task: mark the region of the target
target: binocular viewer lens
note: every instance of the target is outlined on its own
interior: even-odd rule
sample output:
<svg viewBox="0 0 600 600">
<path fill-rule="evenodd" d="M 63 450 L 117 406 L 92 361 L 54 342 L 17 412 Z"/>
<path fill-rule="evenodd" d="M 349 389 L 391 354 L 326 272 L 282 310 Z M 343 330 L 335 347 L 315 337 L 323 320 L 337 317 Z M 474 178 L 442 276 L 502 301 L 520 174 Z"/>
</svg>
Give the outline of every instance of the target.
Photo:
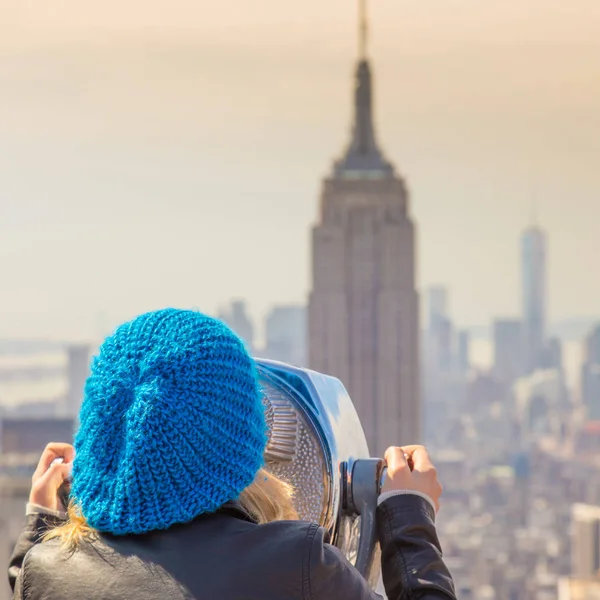
<svg viewBox="0 0 600 600">
<path fill-rule="evenodd" d="M 376 537 L 375 518 L 377 502 L 386 472 L 383 460 L 370 457 L 365 434 L 354 406 L 345 388 L 338 379 L 273 361 L 257 360 L 269 433 L 265 457 L 267 470 L 292 485 L 295 491 L 294 504 L 301 518 L 321 525 L 329 530 L 332 543 L 338 547 L 375 588 L 380 572 L 379 550 Z"/>
</svg>

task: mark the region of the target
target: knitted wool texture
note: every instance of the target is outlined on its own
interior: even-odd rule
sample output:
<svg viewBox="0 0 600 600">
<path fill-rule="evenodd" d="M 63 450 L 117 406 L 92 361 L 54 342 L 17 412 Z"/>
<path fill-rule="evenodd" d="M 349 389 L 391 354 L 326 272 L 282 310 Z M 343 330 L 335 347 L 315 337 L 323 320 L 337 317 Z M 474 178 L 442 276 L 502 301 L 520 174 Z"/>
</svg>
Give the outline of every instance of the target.
<svg viewBox="0 0 600 600">
<path fill-rule="evenodd" d="M 222 323 L 197 312 L 167 309 L 143 315 L 121 326 L 104 342 L 92 363 L 80 414 L 80 426 L 75 438 L 72 494 L 90 525 L 100 531 L 118 535 L 143 533 L 190 521 L 202 513 L 213 512 L 228 501 L 233 500 L 251 483 L 262 466 L 266 437 L 265 417 L 254 363 L 240 339 Z"/>
</svg>

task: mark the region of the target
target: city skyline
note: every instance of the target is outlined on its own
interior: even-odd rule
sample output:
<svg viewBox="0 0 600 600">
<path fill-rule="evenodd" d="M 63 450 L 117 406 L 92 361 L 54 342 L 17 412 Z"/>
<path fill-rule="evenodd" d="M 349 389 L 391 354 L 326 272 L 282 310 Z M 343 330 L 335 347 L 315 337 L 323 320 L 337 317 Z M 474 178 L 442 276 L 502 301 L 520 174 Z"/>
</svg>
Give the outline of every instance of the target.
<svg viewBox="0 0 600 600">
<path fill-rule="evenodd" d="M 2 6 L 0 150 L 5 165 L 0 192 L 5 213 L 0 223 L 0 256 L 5 316 L 0 337 L 89 338 L 96 330 L 96 315 L 102 311 L 114 322 L 163 305 L 196 306 L 213 313 L 232 296 L 247 297 L 254 316 L 265 314 L 270 304 L 305 302 L 309 283 L 308 230 L 314 219 L 315 174 L 322 173 L 348 119 L 347 82 L 356 45 L 351 6 L 341 2 L 307 3 L 302 14 L 266 0 L 257 14 L 176 3 L 167 12 L 174 29 L 159 28 L 160 2 L 143 8 L 131 0 L 116 5 L 66 2 L 49 10 L 9 0 Z M 538 206 L 539 220 L 552 242 L 549 319 L 598 313 L 600 287 L 591 276 L 600 247 L 598 235 L 600 176 L 597 172 L 600 91 L 595 84 L 600 66 L 596 28 L 598 4 L 580 0 L 567 7 L 556 1 L 488 7 L 469 0 L 457 7 L 383 1 L 375 3 L 373 47 L 377 56 L 378 122 L 386 130 L 385 149 L 410 176 L 414 216 L 419 225 L 418 288 L 440 283 L 452 290 L 452 315 L 461 326 L 489 323 L 494 315 L 517 315 L 518 255 L 515 241 L 526 225 L 533 198 Z"/>
<path fill-rule="evenodd" d="M 169 306 L 198 309 L 223 320 L 242 338 L 252 356 L 310 368 L 340 378 L 353 400 L 373 456 L 382 456 L 387 445 L 426 444 L 445 489 L 435 528 L 460 600 L 574 600 L 599 594 L 600 470 L 600 285 L 595 276 L 600 247 L 600 111 L 600 3 L 596 0 L 537 0 L 482 3 L 475 0 L 373 0 L 371 33 L 361 18 L 357 45 L 356 9 L 367 0 L 307 0 L 299 6 L 275 0 L 209 2 L 142 0 L 65 0 L 52 4 L 5 0 L 0 7 L 0 272 L 4 307 L 0 330 L 0 539 L 0 557 L 7 562 L 21 522 L 39 452 L 49 439 L 71 440 L 92 356 L 113 327 L 143 312 Z M 335 410 L 339 438 L 359 433 Z M 337 155 L 349 123 L 354 125 L 349 145 Z M 5 582 L 0 600 L 12 595 Z"/>
</svg>

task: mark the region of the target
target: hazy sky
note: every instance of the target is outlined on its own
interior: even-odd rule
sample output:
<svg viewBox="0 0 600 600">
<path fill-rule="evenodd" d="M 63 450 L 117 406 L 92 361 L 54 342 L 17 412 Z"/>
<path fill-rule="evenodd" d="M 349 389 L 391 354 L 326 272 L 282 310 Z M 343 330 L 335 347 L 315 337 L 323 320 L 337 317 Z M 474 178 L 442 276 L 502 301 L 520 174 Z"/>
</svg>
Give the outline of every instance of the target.
<svg viewBox="0 0 600 600">
<path fill-rule="evenodd" d="M 245 296 L 258 317 L 273 303 L 304 301 L 309 287 L 309 228 L 316 217 L 320 180 L 347 141 L 351 110 L 351 82 L 356 45 L 354 0 L 255 1 L 151 0 L 0 0 L 0 274 L 2 301 L 0 336 L 79 338 L 96 334 L 101 312 L 109 322 L 164 305 L 195 306 L 211 312 L 232 296 Z M 550 316 L 600 314 L 600 170 L 600 2 L 596 0 L 513 0 L 372 0 L 372 55 L 374 59 L 378 131 L 383 147 L 408 181 L 419 234 L 419 285 L 448 284 L 452 295 L 452 311 L 460 325 L 485 323 L 495 315 L 516 314 L 519 308 L 518 238 L 536 203 L 538 219 L 550 235 Z"/>
</svg>

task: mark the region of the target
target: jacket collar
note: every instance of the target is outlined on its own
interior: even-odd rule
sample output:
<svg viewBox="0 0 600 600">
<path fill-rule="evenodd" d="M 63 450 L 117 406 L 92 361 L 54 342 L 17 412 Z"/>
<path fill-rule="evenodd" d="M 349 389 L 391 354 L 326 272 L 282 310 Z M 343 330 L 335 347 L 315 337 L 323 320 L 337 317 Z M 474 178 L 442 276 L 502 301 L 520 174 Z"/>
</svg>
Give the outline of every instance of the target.
<svg viewBox="0 0 600 600">
<path fill-rule="evenodd" d="M 223 505 L 217 512 L 219 514 L 227 514 L 251 523 L 257 524 L 257 520 L 247 511 L 246 511 L 238 501 L 230 501 Z"/>
</svg>

